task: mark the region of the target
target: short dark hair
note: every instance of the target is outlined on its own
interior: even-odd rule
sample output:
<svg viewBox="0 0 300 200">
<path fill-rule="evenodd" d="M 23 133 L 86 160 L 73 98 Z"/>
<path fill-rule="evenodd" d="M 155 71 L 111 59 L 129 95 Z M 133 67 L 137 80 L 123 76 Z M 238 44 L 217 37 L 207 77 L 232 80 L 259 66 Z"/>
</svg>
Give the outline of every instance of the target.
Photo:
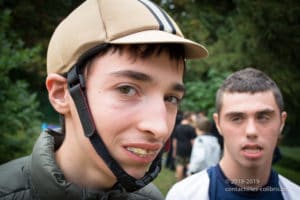
<svg viewBox="0 0 300 200">
<path fill-rule="evenodd" d="M 281 112 L 284 110 L 284 103 L 282 95 L 280 90 L 277 85 L 268 75 L 261 71 L 257 69 L 251 68 L 246 68 L 232 74 L 228 77 L 225 80 L 221 86 L 218 90 L 216 96 L 216 110 L 219 114 L 222 106 L 222 97 L 225 92 L 230 93 L 249 93 L 253 94 L 255 93 L 268 91 L 272 91 L 276 102 Z"/>
<path fill-rule="evenodd" d="M 91 61 L 97 57 L 105 55 L 106 53 L 110 51 L 114 52 L 118 52 L 122 54 L 124 50 L 128 50 L 130 53 L 131 58 L 133 62 L 138 58 L 146 59 L 152 56 L 160 55 L 161 53 L 166 52 L 171 60 L 173 60 L 177 61 L 177 64 L 182 61 L 185 63 L 184 61 L 185 55 L 184 47 L 183 46 L 179 44 L 167 43 L 162 43 L 154 44 L 132 44 L 128 45 L 112 44 L 105 44 L 105 48 L 102 48 L 100 52 L 99 52 L 89 59 L 85 66 L 86 68 L 90 65 Z"/>
<path fill-rule="evenodd" d="M 204 131 L 206 133 L 210 132 L 212 126 L 210 121 L 207 117 L 203 116 L 202 117 L 198 117 L 196 121 L 196 128 L 197 128 L 202 131 Z"/>
</svg>

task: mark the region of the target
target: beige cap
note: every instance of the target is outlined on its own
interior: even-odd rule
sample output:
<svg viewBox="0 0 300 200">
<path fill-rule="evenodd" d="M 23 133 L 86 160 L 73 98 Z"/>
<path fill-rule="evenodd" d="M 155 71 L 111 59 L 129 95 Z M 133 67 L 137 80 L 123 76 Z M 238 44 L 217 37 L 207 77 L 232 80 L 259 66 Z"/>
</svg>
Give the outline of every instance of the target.
<svg viewBox="0 0 300 200">
<path fill-rule="evenodd" d="M 47 58 L 47 73 L 63 73 L 69 71 L 81 55 L 88 50 L 98 45 L 106 43 L 117 44 L 175 43 L 180 43 L 185 47 L 186 58 L 200 58 L 205 57 L 209 54 L 205 47 L 200 44 L 184 38 L 184 37 L 177 25 L 168 14 L 152 2 L 148 0 L 87 0 L 77 8 L 59 24 L 52 36 L 48 47 Z"/>
</svg>

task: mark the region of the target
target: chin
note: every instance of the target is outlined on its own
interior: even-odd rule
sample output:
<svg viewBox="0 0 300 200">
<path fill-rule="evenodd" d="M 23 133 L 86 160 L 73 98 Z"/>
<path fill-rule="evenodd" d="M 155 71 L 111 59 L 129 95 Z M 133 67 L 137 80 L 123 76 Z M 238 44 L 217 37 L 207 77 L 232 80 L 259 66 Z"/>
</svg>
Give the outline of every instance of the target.
<svg viewBox="0 0 300 200">
<path fill-rule="evenodd" d="M 137 179 L 139 179 L 143 177 L 145 175 L 146 171 L 147 170 L 138 169 L 134 168 L 136 169 L 126 170 L 126 171 L 129 175 Z"/>
</svg>

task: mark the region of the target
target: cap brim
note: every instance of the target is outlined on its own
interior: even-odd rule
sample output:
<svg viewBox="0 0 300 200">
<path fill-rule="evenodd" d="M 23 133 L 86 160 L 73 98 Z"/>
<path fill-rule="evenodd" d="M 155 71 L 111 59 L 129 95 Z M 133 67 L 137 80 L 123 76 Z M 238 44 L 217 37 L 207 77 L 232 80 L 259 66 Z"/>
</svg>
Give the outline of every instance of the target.
<svg viewBox="0 0 300 200">
<path fill-rule="evenodd" d="M 169 33 L 164 31 L 154 30 L 146 30 L 148 31 L 143 31 L 139 32 L 129 35 L 115 39 L 109 42 L 109 43 L 116 44 L 132 44 L 153 43 L 176 43 L 184 45 L 186 57 L 187 59 L 202 58 L 208 56 L 208 52 L 206 48 L 202 45 L 174 34 Z"/>
</svg>

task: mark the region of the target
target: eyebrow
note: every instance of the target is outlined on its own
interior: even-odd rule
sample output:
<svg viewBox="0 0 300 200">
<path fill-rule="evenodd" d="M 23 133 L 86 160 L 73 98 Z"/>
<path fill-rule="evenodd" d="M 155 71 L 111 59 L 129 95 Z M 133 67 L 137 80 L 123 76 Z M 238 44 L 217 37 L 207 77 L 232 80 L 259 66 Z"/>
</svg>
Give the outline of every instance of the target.
<svg viewBox="0 0 300 200">
<path fill-rule="evenodd" d="M 113 72 L 110 74 L 116 77 L 126 77 L 137 81 L 150 82 L 154 82 L 153 78 L 150 76 L 144 73 L 130 70 L 123 70 L 119 71 Z M 179 83 L 174 83 L 171 87 L 172 90 L 185 93 L 185 88 L 183 84 Z"/>
<path fill-rule="evenodd" d="M 153 79 L 148 75 L 140 72 L 129 70 L 121 70 L 123 71 L 118 71 L 110 73 L 114 76 L 119 77 L 125 77 L 139 81 L 149 82 L 153 82 Z"/>
<path fill-rule="evenodd" d="M 242 112 L 228 112 L 230 113 L 226 113 L 225 116 L 226 117 L 238 116 L 242 116 L 245 114 Z"/>
<path fill-rule="evenodd" d="M 275 111 L 271 109 L 267 109 L 257 112 L 257 114 L 266 114 L 271 115 L 275 113 Z"/>
<path fill-rule="evenodd" d="M 174 83 L 172 89 L 176 91 L 185 93 L 185 86 L 184 85 L 179 83 L 175 83 L 175 85 Z"/>
<path fill-rule="evenodd" d="M 262 110 L 261 110 L 255 113 L 257 114 L 255 115 L 259 114 L 257 115 L 266 114 L 270 115 L 274 113 L 275 113 L 275 111 L 271 109 L 264 109 Z M 246 113 L 243 112 L 240 112 L 236 111 L 238 112 L 233 111 L 233 112 L 226 113 L 225 116 L 225 117 L 238 116 L 242 116 Z"/>
</svg>

